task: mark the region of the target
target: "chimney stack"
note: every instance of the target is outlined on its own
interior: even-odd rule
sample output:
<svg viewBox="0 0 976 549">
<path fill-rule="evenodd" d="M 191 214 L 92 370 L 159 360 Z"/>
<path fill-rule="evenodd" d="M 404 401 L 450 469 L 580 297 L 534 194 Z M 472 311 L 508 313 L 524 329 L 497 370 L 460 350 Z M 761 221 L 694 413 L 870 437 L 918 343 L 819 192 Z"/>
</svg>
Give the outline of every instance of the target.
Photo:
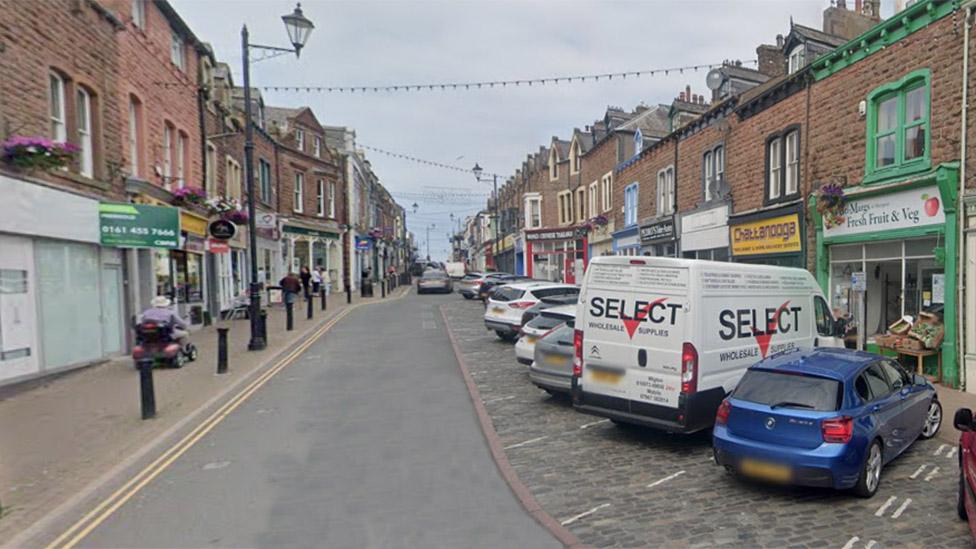
<svg viewBox="0 0 976 549">
<path fill-rule="evenodd" d="M 679 93 L 679 97 L 678 97 L 680 101 L 686 101 L 686 96 L 684 91 L 683 91 Z"/>
<path fill-rule="evenodd" d="M 685 96 L 689 102 L 691 99 L 691 90 L 690 85 L 686 85 L 686 89 Z"/>
</svg>

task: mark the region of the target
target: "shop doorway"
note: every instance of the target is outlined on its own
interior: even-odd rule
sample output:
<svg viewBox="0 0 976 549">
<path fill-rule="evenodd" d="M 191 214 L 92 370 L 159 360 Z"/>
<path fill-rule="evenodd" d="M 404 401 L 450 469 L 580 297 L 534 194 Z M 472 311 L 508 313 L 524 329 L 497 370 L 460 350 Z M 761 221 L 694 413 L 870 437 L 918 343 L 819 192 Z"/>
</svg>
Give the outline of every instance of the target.
<svg viewBox="0 0 976 549">
<path fill-rule="evenodd" d="M 122 278 L 121 267 L 117 265 L 102 265 L 102 334 L 105 354 L 116 354 L 122 351 L 124 327 L 121 295 L 122 289 Z"/>
</svg>

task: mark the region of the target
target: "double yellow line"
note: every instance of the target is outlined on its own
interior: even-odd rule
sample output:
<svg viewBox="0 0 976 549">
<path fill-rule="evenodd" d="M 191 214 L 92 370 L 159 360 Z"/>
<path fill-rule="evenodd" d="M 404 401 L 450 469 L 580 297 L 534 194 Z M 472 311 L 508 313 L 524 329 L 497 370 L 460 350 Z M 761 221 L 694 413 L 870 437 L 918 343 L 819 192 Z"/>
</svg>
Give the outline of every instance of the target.
<svg viewBox="0 0 976 549">
<path fill-rule="evenodd" d="M 177 459 L 181 456 L 276 374 L 289 365 L 348 313 L 362 304 L 357 304 L 343 310 L 317 330 L 304 342 L 209 416 L 194 429 L 104 500 L 47 546 L 48 549 L 74 547 Z"/>
</svg>

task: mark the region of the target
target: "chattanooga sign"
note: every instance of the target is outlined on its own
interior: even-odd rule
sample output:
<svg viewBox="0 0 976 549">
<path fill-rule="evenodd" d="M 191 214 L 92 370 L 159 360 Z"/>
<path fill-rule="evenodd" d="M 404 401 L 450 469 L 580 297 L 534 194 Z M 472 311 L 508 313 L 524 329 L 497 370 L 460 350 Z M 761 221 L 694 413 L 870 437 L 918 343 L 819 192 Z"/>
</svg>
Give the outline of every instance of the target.
<svg viewBox="0 0 976 549">
<path fill-rule="evenodd" d="M 887 194 L 849 200 L 844 211 L 844 222 L 832 227 L 824 227 L 824 237 L 832 237 L 898 229 L 945 224 L 945 215 L 937 186 L 930 186 Z"/>
<path fill-rule="evenodd" d="M 798 213 L 734 225 L 730 230 L 732 253 L 737 256 L 777 253 L 798 252 L 802 250 L 802 242 L 800 236 L 800 221 Z"/>
</svg>

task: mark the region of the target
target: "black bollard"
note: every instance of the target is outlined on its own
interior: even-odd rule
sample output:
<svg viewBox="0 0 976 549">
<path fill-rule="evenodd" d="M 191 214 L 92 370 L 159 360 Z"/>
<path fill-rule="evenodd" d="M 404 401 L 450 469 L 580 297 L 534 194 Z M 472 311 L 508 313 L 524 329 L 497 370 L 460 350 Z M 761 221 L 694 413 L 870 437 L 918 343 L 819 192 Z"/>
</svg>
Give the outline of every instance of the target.
<svg viewBox="0 0 976 549">
<path fill-rule="evenodd" d="M 325 288 L 323 287 L 321 290 L 321 310 L 325 311 L 326 309 L 327 311 L 327 297 Z"/>
<path fill-rule="evenodd" d="M 313 299 L 311 294 L 310 293 L 307 297 L 307 319 L 312 319 L 313 317 Z"/>
<path fill-rule="evenodd" d="M 228 367 L 227 336 L 229 328 L 225 327 L 217 327 L 218 337 L 217 371 L 218 374 L 227 373 Z"/>
<path fill-rule="evenodd" d="M 292 331 L 294 323 L 293 315 L 294 303 L 292 302 L 286 302 L 286 331 Z"/>
<path fill-rule="evenodd" d="M 259 327 L 262 337 L 267 344 L 267 340 L 268 342 L 267 333 L 267 322 L 268 310 L 263 308 L 260 312 L 259 319 Z"/>
<path fill-rule="evenodd" d="M 352 294 L 350 285 L 347 284 L 345 289 L 346 291 L 347 304 L 351 304 L 351 296 Z"/>
<path fill-rule="evenodd" d="M 386 297 L 386 281 L 384 280 L 380 280 L 381 292 L 381 297 L 384 298 Z"/>
<path fill-rule="evenodd" d="M 140 361 L 138 365 L 140 376 L 141 410 L 143 420 L 150 419 L 156 416 L 156 407 L 153 380 L 153 360 L 146 360 Z"/>
</svg>

